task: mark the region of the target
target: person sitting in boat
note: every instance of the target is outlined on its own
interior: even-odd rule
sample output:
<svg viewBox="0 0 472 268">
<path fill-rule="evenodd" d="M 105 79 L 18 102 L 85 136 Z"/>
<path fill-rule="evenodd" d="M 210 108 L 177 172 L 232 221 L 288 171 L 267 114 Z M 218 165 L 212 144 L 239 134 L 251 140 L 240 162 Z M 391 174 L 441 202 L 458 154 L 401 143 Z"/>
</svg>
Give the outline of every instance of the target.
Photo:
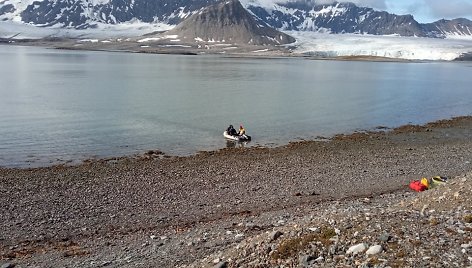
<svg viewBox="0 0 472 268">
<path fill-rule="evenodd" d="M 238 135 L 241 136 L 245 136 L 245 132 L 246 132 L 243 126 L 241 124 L 240 126 Z"/>
<path fill-rule="evenodd" d="M 233 135 L 233 136 L 237 135 L 237 133 L 233 126 L 234 125 L 230 125 L 227 129 L 228 130 L 226 130 L 229 135 Z"/>
</svg>

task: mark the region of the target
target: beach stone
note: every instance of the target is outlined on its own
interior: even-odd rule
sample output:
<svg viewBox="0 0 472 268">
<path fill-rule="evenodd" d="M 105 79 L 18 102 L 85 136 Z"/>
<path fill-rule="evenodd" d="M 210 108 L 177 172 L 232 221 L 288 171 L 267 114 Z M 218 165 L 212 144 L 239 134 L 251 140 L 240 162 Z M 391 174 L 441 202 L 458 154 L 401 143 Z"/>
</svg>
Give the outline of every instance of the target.
<svg viewBox="0 0 472 268">
<path fill-rule="evenodd" d="M 214 268 L 227 268 L 228 264 L 228 262 L 224 261 L 222 262 L 220 262 L 215 265 L 214 264 Z"/>
<path fill-rule="evenodd" d="M 250 222 L 248 223 L 246 223 L 245 226 L 246 228 L 251 229 L 255 228 L 256 226 L 254 223 Z"/>
<path fill-rule="evenodd" d="M 375 255 L 380 253 L 384 250 L 383 249 L 381 245 L 373 245 L 375 246 L 371 246 L 366 252 L 367 255 Z"/>
<path fill-rule="evenodd" d="M 276 224 L 280 225 L 284 225 L 286 223 L 285 220 L 280 220 L 276 222 L 278 223 Z"/>
<path fill-rule="evenodd" d="M 299 258 L 299 265 L 302 267 L 310 267 L 311 263 L 315 261 L 315 257 L 314 257 L 310 255 L 301 255 Z"/>
<path fill-rule="evenodd" d="M 317 258 L 313 261 L 317 262 L 321 262 L 324 261 L 324 257 L 321 256 Z"/>
<path fill-rule="evenodd" d="M 1 268 L 11 268 L 15 267 L 15 264 L 9 263 L 5 263 L 1 265 Z"/>
<path fill-rule="evenodd" d="M 384 234 L 380 235 L 379 240 L 382 242 L 388 242 L 391 238 L 391 236 L 387 233 L 382 233 Z"/>
<path fill-rule="evenodd" d="M 331 255 L 331 256 L 335 254 L 337 250 L 337 246 L 338 245 L 334 244 L 330 246 L 328 250 L 329 255 Z"/>
<path fill-rule="evenodd" d="M 278 239 L 282 234 L 283 236 L 283 233 L 279 231 L 275 231 L 271 233 L 270 232 L 269 239 L 270 237 L 270 241 L 274 241 Z"/>
<path fill-rule="evenodd" d="M 234 238 L 236 239 L 240 239 L 244 238 L 244 234 L 236 234 Z"/>
<path fill-rule="evenodd" d="M 352 254 L 354 255 L 363 252 L 367 249 L 367 245 L 365 243 L 361 243 L 350 247 L 347 251 L 346 254 Z"/>
<path fill-rule="evenodd" d="M 101 266 L 107 266 L 112 264 L 112 261 L 103 261 L 101 264 Z"/>
</svg>

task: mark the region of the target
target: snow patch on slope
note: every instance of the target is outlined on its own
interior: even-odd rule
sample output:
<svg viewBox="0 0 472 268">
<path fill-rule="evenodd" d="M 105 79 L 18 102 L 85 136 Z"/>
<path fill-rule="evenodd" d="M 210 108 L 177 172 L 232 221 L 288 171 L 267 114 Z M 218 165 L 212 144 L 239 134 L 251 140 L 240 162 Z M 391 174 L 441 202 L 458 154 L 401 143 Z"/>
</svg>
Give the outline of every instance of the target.
<svg viewBox="0 0 472 268">
<path fill-rule="evenodd" d="M 135 20 L 130 22 L 111 25 L 102 23 L 97 23 L 97 28 L 85 29 L 80 30 L 67 28 L 62 28 L 58 25 L 55 27 L 37 27 L 29 24 L 4 21 L 0 21 L 0 38 L 10 38 L 14 36 L 17 39 L 37 39 L 47 37 L 83 38 L 98 38 L 121 37 L 134 37 L 158 31 L 164 31 L 169 30 L 175 26 L 173 25 L 158 23 L 151 24 Z"/>
<path fill-rule="evenodd" d="M 274 10 L 274 9 L 279 6 L 272 0 L 240 0 L 240 3 L 246 8 L 249 6 L 256 6 L 261 7 L 267 10 L 267 11 Z M 283 1 L 283 0 L 279 1 L 276 2 L 278 3 L 285 3 L 289 1 L 287 0 Z"/>
<path fill-rule="evenodd" d="M 93 5 L 102 5 L 107 4 L 111 1 L 109 0 L 84 0 L 87 2 L 91 3 Z"/>
<path fill-rule="evenodd" d="M 294 52 L 309 55 L 328 57 L 345 56 L 373 56 L 415 60 L 453 60 L 459 57 L 462 53 L 472 52 L 472 39 L 439 39 L 391 36 L 362 35 L 356 34 L 338 34 L 338 35 L 308 32 L 288 31 L 287 34 L 291 35 L 297 39 Z"/>
<path fill-rule="evenodd" d="M 343 7 L 339 7 L 339 3 L 335 5 L 337 6 L 326 6 L 322 9 L 318 11 L 312 10 L 308 13 L 314 17 L 319 16 L 325 16 L 329 15 L 332 17 L 337 16 L 346 12 L 347 10 L 347 9 Z"/>
</svg>

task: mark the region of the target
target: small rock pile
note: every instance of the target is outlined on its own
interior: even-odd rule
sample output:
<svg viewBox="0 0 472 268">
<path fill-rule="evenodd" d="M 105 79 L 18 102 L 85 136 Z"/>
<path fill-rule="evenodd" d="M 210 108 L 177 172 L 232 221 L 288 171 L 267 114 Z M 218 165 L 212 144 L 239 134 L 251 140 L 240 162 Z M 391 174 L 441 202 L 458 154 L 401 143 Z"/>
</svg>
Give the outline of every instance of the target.
<svg viewBox="0 0 472 268">
<path fill-rule="evenodd" d="M 214 254 L 185 267 L 339 267 L 472 267 L 472 172 L 431 190 L 419 193 L 411 192 L 388 194 L 377 197 L 338 201 L 322 204 L 310 213 L 299 218 L 294 218 L 291 223 L 274 224 L 272 229 L 248 238 L 228 249 Z"/>
</svg>

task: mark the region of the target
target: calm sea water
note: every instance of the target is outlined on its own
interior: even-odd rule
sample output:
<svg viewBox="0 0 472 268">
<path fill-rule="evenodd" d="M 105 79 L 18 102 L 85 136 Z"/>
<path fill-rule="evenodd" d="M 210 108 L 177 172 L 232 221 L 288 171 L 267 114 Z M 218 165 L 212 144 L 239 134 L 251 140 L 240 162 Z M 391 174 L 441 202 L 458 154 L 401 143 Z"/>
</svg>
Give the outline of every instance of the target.
<svg viewBox="0 0 472 268">
<path fill-rule="evenodd" d="M 261 145 L 266 146 L 281 145 L 292 141 L 374 128 L 378 126 L 393 127 L 409 123 L 419 124 L 460 115 L 472 115 L 472 63 L 450 63 L 444 62 L 420 63 L 318 61 L 303 59 L 276 59 L 230 58 L 219 56 L 188 56 L 54 50 L 34 47 L 0 46 L 0 166 L 15 167 L 41 166 L 71 160 L 128 155 L 155 148 L 172 155 L 187 155 L 202 150 L 212 150 L 229 146 L 221 135 L 228 124 L 244 124 L 253 141 L 245 146 Z"/>
</svg>

